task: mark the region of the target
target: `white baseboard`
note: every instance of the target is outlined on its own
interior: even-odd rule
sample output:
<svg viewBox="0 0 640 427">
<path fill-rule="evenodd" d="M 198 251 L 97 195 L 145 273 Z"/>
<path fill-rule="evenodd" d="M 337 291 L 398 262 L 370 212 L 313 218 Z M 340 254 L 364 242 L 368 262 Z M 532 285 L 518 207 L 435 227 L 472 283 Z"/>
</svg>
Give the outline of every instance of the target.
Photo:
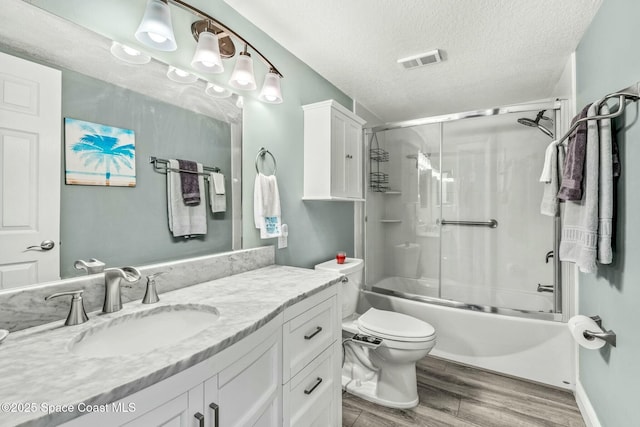
<svg viewBox="0 0 640 427">
<path fill-rule="evenodd" d="M 583 386 L 579 378 L 576 382 L 576 388 L 575 395 L 576 401 L 581 413 L 587 427 L 602 427 L 595 411 Z"/>
</svg>

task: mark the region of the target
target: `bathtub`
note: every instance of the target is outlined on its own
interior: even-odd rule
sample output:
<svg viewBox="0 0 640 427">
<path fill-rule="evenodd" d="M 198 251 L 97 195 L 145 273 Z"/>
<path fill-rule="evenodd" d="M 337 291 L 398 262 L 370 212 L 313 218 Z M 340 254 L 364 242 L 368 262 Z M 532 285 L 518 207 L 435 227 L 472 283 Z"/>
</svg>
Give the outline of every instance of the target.
<svg viewBox="0 0 640 427">
<path fill-rule="evenodd" d="M 564 322 L 543 320 L 474 311 L 450 307 L 388 295 L 364 289 L 360 295 L 358 312 L 362 313 L 371 307 L 403 313 L 428 322 L 436 329 L 437 343 L 431 354 L 435 356 L 500 373 L 571 390 L 575 390 L 574 342 Z M 386 283 L 382 281 L 371 288 L 382 290 L 378 285 L 389 287 L 394 281 L 389 279 Z M 414 286 L 426 283 L 407 282 L 403 279 L 395 282 Z"/>
</svg>

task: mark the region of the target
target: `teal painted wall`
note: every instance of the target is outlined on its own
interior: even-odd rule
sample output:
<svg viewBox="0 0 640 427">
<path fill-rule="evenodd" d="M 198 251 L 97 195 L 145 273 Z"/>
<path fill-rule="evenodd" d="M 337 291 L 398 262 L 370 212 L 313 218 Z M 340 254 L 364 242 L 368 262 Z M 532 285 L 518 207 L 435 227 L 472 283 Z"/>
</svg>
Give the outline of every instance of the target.
<svg viewBox="0 0 640 427">
<path fill-rule="evenodd" d="M 185 110 L 75 72 L 63 70 L 62 85 L 62 116 L 134 130 L 136 138 L 136 167 L 137 183 L 135 188 L 70 185 L 64 184 L 64 172 L 61 180 L 61 276 L 66 277 L 82 274 L 73 269 L 74 260 L 96 258 L 106 263 L 108 267 L 136 265 L 231 250 L 231 203 L 228 195 L 227 212 L 213 214 L 208 210 L 208 234 L 191 239 L 175 238 L 169 232 L 167 214 L 166 175 L 155 172 L 148 161 L 150 156 L 196 160 L 206 165 L 213 165 L 230 172 L 231 157 L 230 124 Z M 64 150 L 62 156 L 64 169 Z"/>
<path fill-rule="evenodd" d="M 623 171 L 617 187 L 618 195 L 614 263 L 609 266 L 601 266 L 597 275 L 579 275 L 579 313 L 587 315 L 599 314 L 603 319 L 603 326 L 617 332 L 618 342 L 616 349 L 608 346 L 598 351 L 589 351 L 581 348 L 579 353 L 580 379 L 603 427 L 617 427 L 639 425 L 638 398 L 640 394 L 640 311 L 638 307 L 640 300 L 640 195 L 637 186 L 640 181 L 640 128 L 638 103 L 631 103 L 624 117 L 615 121 L 616 135 L 620 148 Z M 605 95 L 640 81 L 640 57 L 636 44 L 640 37 L 640 3 L 636 0 L 606 0 L 603 4 L 577 49 L 577 96 L 578 108 Z"/>
<path fill-rule="evenodd" d="M 284 77 L 282 81 L 283 103 L 278 105 L 265 104 L 254 98 L 245 99 L 243 121 L 243 247 L 253 247 L 268 244 L 277 244 L 276 239 L 261 240 L 253 222 L 253 191 L 255 175 L 255 158 L 261 146 L 269 149 L 277 159 L 277 175 L 282 207 L 282 220 L 289 225 L 289 239 L 287 248 L 276 251 L 276 263 L 304 267 L 309 267 L 333 257 L 337 251 L 346 251 L 349 256 L 353 256 L 354 245 L 353 202 L 302 202 L 303 184 L 303 118 L 302 105 L 330 99 L 334 99 L 349 109 L 352 109 L 352 100 L 342 92 L 222 1 L 197 0 L 190 3 L 210 13 L 246 38 L 274 63 Z M 256 65 L 256 78 L 259 88 L 262 84 L 264 74 L 258 70 L 260 66 Z"/>
</svg>

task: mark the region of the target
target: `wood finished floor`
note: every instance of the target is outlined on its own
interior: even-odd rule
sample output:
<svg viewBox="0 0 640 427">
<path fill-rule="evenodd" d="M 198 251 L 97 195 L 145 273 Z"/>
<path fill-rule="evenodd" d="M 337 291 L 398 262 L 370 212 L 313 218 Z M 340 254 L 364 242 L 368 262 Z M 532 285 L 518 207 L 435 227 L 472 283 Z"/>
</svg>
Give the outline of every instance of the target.
<svg viewBox="0 0 640 427">
<path fill-rule="evenodd" d="M 554 388 L 477 369 L 428 356 L 417 364 L 418 388 L 420 403 L 418 407 L 411 409 L 392 409 L 378 406 L 347 393 L 343 393 L 343 427 L 389 427 L 418 426 L 439 427 L 444 426 L 467 427 L 527 427 L 531 426 L 568 427 L 585 427 L 572 393 Z"/>
</svg>

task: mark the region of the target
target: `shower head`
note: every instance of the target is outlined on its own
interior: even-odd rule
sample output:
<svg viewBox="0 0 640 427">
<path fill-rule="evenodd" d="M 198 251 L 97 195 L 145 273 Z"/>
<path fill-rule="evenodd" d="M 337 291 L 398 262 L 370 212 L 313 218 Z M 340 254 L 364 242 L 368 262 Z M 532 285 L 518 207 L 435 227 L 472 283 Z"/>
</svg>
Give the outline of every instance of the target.
<svg viewBox="0 0 640 427">
<path fill-rule="evenodd" d="M 553 124 L 553 120 L 543 115 L 546 110 L 539 111 L 534 121 L 528 118 L 518 118 L 517 121 L 520 124 L 531 127 L 536 127 L 548 136 L 552 138 L 554 137 L 553 133 L 548 129 L 540 124 L 540 120 L 545 120 L 549 121 Z"/>
</svg>

